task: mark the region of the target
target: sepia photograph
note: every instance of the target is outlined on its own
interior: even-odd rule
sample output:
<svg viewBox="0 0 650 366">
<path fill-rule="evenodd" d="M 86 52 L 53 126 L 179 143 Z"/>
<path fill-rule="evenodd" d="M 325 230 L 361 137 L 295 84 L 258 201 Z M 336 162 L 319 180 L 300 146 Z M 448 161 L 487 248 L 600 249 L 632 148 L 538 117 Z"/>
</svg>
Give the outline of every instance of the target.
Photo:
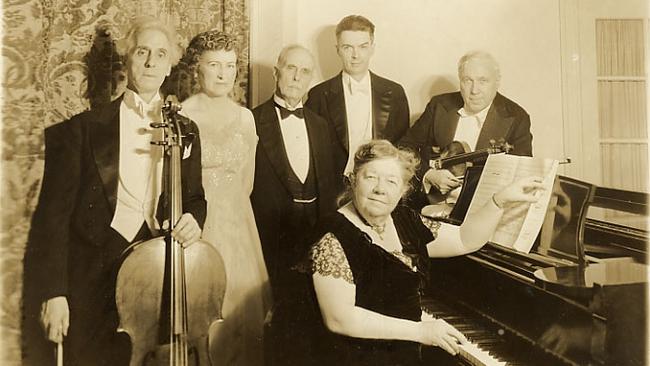
<svg viewBox="0 0 650 366">
<path fill-rule="evenodd" d="M 649 179 L 648 126 L 649 115 L 650 5 L 646 0 L 116 0 L 8 0 L 2 2 L 2 160 L 0 164 L 1 252 L 0 364 L 10 366 L 288 366 L 296 365 L 403 366 L 650 366 L 648 306 Z"/>
</svg>

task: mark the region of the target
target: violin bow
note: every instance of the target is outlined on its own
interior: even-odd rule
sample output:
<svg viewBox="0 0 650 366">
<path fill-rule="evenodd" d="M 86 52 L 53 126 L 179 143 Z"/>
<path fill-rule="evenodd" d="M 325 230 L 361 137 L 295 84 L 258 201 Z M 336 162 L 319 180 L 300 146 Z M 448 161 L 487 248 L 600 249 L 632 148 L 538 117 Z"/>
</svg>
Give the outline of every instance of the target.
<svg viewBox="0 0 650 366">
<path fill-rule="evenodd" d="M 63 347 L 62 342 L 58 343 L 57 342 L 56 351 L 56 360 L 57 358 L 56 365 L 59 366 L 63 366 Z"/>
</svg>

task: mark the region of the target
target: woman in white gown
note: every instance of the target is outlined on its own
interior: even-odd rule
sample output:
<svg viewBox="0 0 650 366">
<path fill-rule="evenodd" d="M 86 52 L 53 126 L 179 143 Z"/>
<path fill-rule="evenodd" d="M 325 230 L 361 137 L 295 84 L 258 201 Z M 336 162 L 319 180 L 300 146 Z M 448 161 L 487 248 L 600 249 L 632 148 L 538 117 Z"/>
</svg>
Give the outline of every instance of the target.
<svg viewBox="0 0 650 366">
<path fill-rule="evenodd" d="M 222 310 L 224 321 L 213 326 L 210 331 L 211 336 L 210 353 L 214 365 L 263 365 L 263 344 L 262 339 L 264 319 L 271 304 L 271 294 L 259 238 L 249 197 L 253 185 L 255 152 L 258 139 L 252 113 L 232 100 L 229 95 L 233 88 L 237 73 L 236 45 L 232 37 L 220 31 L 208 31 L 197 35 L 191 41 L 182 60 L 200 87 L 199 92 L 191 96 L 182 103 L 182 113 L 196 122 L 200 130 L 202 145 L 203 184 L 207 201 L 207 215 L 202 236 L 205 241 L 212 243 L 221 254 L 225 263 L 227 278 L 227 286 Z"/>
</svg>

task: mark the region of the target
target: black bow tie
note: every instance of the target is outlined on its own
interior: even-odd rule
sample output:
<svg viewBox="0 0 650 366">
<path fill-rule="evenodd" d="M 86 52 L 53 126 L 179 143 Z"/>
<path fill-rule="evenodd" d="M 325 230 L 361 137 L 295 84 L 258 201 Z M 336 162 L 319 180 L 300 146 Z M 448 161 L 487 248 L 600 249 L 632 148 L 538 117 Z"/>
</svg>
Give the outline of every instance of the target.
<svg viewBox="0 0 650 366">
<path fill-rule="evenodd" d="M 276 103 L 275 102 L 275 106 L 279 109 L 281 119 L 283 120 L 287 118 L 291 115 L 294 115 L 299 118 L 302 119 L 304 118 L 303 108 L 299 108 L 292 110 L 290 110 Z"/>
</svg>

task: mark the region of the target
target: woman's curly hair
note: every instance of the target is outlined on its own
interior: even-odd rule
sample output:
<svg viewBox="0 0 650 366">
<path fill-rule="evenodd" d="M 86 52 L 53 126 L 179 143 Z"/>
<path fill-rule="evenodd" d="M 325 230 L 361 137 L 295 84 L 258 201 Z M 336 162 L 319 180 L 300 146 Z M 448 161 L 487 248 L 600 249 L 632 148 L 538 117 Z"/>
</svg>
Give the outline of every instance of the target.
<svg viewBox="0 0 650 366">
<path fill-rule="evenodd" d="M 163 87 L 167 94 L 175 94 L 181 102 L 192 95 L 196 94 L 200 90 L 199 83 L 197 79 L 197 71 L 199 59 L 204 52 L 221 50 L 228 51 L 233 51 L 237 56 L 237 49 L 238 45 L 236 39 L 229 34 L 218 30 L 210 30 L 198 34 L 192 38 L 181 59 L 177 66 L 173 69 L 171 75 L 167 79 Z"/>
<path fill-rule="evenodd" d="M 220 50 L 229 51 L 234 51 L 237 55 L 237 42 L 232 36 L 224 32 L 216 30 L 211 30 L 197 34 L 190 42 L 181 60 L 189 69 L 192 72 L 196 71 L 200 56 L 207 51 L 216 51 Z"/>
<path fill-rule="evenodd" d="M 404 197 L 408 194 L 412 188 L 412 179 L 416 172 L 420 163 L 420 159 L 415 153 L 408 149 L 394 146 L 389 140 L 372 140 L 367 143 L 360 146 L 355 153 L 353 170 L 350 177 L 350 181 L 344 193 L 337 199 L 339 207 L 350 201 L 352 197 L 353 183 L 362 168 L 367 164 L 373 161 L 383 159 L 396 159 L 399 163 L 402 170 L 402 175 L 403 181 L 407 188 Z"/>
</svg>

